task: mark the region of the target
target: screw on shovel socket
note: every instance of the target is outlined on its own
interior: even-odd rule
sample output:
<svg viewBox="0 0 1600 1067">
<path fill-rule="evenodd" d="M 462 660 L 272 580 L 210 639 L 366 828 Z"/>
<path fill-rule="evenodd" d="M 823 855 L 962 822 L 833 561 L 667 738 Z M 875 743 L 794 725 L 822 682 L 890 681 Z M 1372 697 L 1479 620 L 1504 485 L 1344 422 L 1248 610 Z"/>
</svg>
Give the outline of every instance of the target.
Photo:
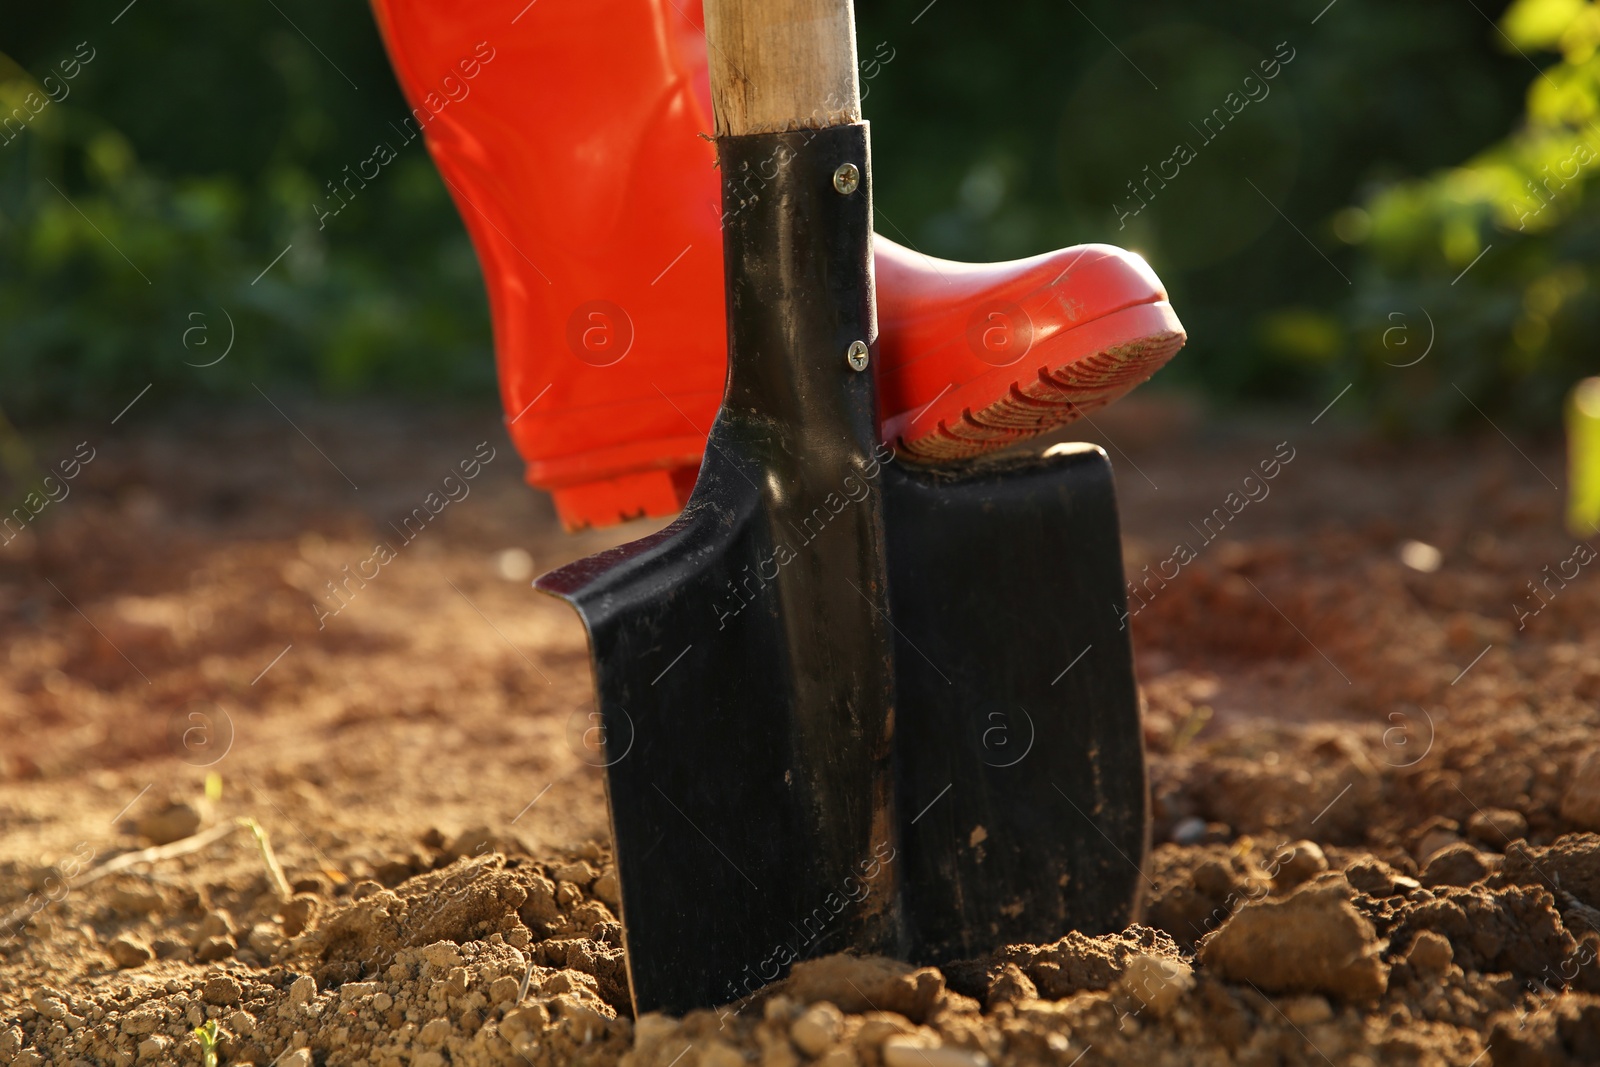
<svg viewBox="0 0 1600 1067">
<path fill-rule="evenodd" d="M 849 365 L 855 371 L 863 371 L 867 368 L 869 360 L 869 350 L 865 342 L 858 340 L 851 343 L 847 351 L 846 357 Z"/>
<path fill-rule="evenodd" d="M 855 192 L 860 182 L 860 169 L 853 163 L 847 162 L 838 166 L 833 175 L 833 183 L 836 190 L 843 195 L 849 195 Z"/>
</svg>

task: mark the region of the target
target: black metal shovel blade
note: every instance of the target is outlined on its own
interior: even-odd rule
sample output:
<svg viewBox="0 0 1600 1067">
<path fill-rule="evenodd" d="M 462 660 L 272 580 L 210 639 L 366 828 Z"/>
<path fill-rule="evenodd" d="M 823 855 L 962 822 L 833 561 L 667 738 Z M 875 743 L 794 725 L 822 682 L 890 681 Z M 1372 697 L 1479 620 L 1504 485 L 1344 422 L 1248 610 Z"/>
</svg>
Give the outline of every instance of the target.
<svg viewBox="0 0 1600 1067">
<path fill-rule="evenodd" d="M 924 964 L 969 958 L 1015 942 L 1051 942 L 1070 930 L 1098 933 L 1121 929 L 1136 917 L 1149 830 L 1145 763 L 1126 614 L 1119 532 L 1110 466 L 1100 449 L 1083 444 L 1061 454 L 1000 457 L 947 472 L 886 465 L 884 480 L 892 613 L 896 631 L 896 749 L 903 897 L 912 958 Z"/>
<path fill-rule="evenodd" d="M 662 533 L 552 572 L 536 585 L 573 603 L 588 628 L 603 726 L 628 965 L 636 1011 L 685 1011 L 735 1001 L 783 975 L 793 961 L 849 948 L 932 963 L 979 954 L 1009 942 L 1121 927 L 1134 913 L 1146 833 L 1144 776 L 1109 468 L 1099 451 L 988 462 L 961 473 L 907 469 L 877 442 L 872 375 L 859 372 L 859 340 L 872 350 L 870 171 L 864 125 L 720 139 L 730 350 L 730 381 L 686 512 Z"/>
</svg>

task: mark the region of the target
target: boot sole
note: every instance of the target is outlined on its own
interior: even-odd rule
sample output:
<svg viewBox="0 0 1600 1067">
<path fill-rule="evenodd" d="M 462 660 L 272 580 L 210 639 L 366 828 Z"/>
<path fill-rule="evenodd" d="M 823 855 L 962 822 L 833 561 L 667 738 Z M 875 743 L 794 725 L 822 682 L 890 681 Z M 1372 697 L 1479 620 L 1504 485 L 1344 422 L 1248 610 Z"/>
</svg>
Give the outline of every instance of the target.
<svg viewBox="0 0 1600 1067">
<path fill-rule="evenodd" d="M 902 413 L 885 421 L 882 437 L 911 461 L 925 463 L 949 462 L 999 450 L 1070 422 L 1112 402 L 1145 381 L 1173 357 L 1186 341 L 1186 332 L 1166 300 L 1125 308 L 1050 338 L 1013 365 L 996 368 L 957 389 L 951 389 L 921 410 Z"/>
</svg>

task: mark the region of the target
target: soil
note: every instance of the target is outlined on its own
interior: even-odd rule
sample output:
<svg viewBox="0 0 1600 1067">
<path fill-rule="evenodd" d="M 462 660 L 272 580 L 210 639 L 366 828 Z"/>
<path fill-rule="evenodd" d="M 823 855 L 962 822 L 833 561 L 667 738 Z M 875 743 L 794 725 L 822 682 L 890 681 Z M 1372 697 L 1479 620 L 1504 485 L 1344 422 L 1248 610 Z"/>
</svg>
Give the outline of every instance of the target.
<svg viewBox="0 0 1600 1067">
<path fill-rule="evenodd" d="M 1305 419 L 1211 422 L 1172 402 L 1129 400 L 1095 419 L 1118 471 L 1155 814 L 1143 923 L 1103 938 L 1074 933 L 937 970 L 845 955 L 807 963 L 751 1001 L 678 1019 L 630 1016 L 599 757 L 585 745 L 592 695 L 583 629 L 563 605 L 528 592 L 530 575 L 660 527 L 656 522 L 568 537 L 521 471 L 490 411 L 318 406 L 278 398 L 294 425 L 266 406 L 61 427 L 31 438 L 38 467 L 76 473 L 0 555 L 0 1065 L 203 1063 L 209 1049 L 225 1065 L 629 1064 L 633 1067 L 974 1067 L 981 1064 L 1596 1064 L 1600 1056 L 1600 568 L 1561 527 L 1560 453 L 1535 441 L 1380 444 Z"/>
</svg>

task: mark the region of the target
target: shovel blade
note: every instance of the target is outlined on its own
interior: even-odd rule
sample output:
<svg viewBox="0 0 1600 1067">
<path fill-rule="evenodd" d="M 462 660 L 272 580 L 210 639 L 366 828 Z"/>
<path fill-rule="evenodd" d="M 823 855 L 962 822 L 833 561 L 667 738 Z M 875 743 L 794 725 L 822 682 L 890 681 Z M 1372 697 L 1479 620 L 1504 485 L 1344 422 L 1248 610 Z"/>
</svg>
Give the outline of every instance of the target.
<svg viewBox="0 0 1600 1067">
<path fill-rule="evenodd" d="M 684 1011 L 735 1001 L 782 976 L 793 961 L 846 949 L 932 962 L 972 956 L 1016 940 L 1053 940 L 1070 929 L 1113 930 L 1133 917 L 1146 834 L 1144 775 L 1109 467 L 1098 450 L 982 463 L 962 472 L 908 470 L 877 442 L 872 376 L 860 370 L 875 361 L 870 249 L 870 175 L 865 124 L 720 138 L 730 352 L 728 385 L 695 490 L 681 519 L 656 535 L 554 571 L 535 584 L 575 605 L 589 632 L 620 886 L 624 938 L 635 1011 Z"/>
<path fill-rule="evenodd" d="M 888 465 L 884 477 L 891 610 L 896 630 L 896 758 L 904 913 L 914 961 L 931 964 L 976 956 L 1015 942 L 1052 942 L 1071 929 L 1096 934 L 1121 929 L 1137 917 L 1149 831 L 1145 763 L 1126 612 L 1120 541 L 1110 465 L 1100 449 L 1086 444 L 1050 455 L 1000 458 L 947 472 Z"/>
</svg>

